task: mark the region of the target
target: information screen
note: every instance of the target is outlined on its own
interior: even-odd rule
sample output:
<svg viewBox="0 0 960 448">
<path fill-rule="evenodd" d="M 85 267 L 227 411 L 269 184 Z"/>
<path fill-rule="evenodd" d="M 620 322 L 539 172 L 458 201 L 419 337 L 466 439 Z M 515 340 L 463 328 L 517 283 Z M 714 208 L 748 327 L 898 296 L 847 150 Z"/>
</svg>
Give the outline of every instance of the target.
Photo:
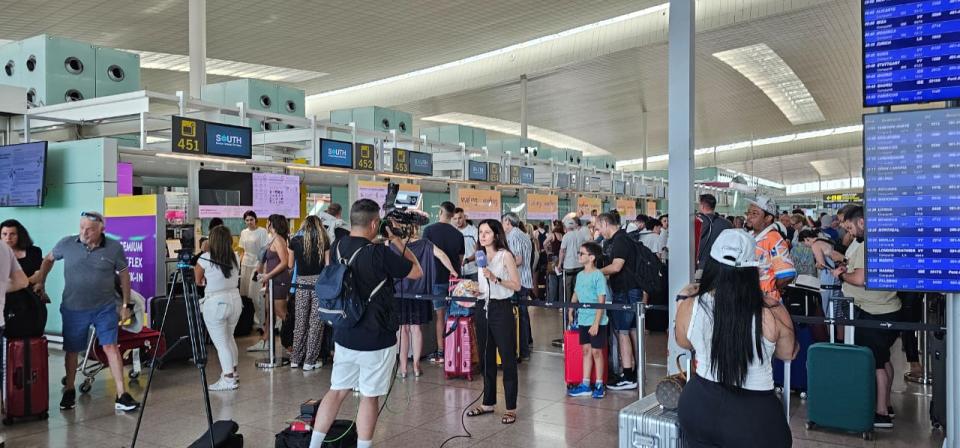
<svg viewBox="0 0 960 448">
<path fill-rule="evenodd" d="M 571 175 L 566 173 L 557 173 L 557 183 L 556 187 L 560 189 L 569 189 L 571 182 Z"/>
<path fill-rule="evenodd" d="M 433 165 L 432 154 L 412 151 L 408 151 L 409 163 L 409 173 L 414 174 L 429 176 L 433 176 Z"/>
<path fill-rule="evenodd" d="M 866 107 L 909 103 L 939 101 L 960 98 L 960 16 L 960 2 L 953 0 L 863 0 L 862 11 L 863 25 L 864 103 Z"/>
<path fill-rule="evenodd" d="M 931 110 L 865 115 L 864 120 L 866 255 L 866 287 L 870 289 L 902 291 L 960 292 L 960 109 L 937 109 Z"/>
<path fill-rule="evenodd" d="M 253 209 L 253 179 L 250 172 L 234 172 L 211 170 L 200 170 L 198 175 L 199 187 L 199 218 L 241 218 L 246 211 Z"/>
<path fill-rule="evenodd" d="M 624 181 L 615 180 L 613 183 L 613 194 L 618 195 L 624 195 L 626 190 L 626 185 Z"/>
<path fill-rule="evenodd" d="M 337 167 L 351 169 L 353 168 L 353 146 L 351 142 L 326 139 L 320 139 L 320 164 L 326 166 Z"/>
<path fill-rule="evenodd" d="M 300 178 L 296 176 L 266 173 L 253 173 L 253 208 L 257 215 L 266 217 L 272 214 L 279 214 L 289 218 L 300 218 Z"/>
<path fill-rule="evenodd" d="M 530 167 L 520 167 L 520 183 L 522 184 L 533 185 L 535 181 L 535 173 L 534 168 Z"/>
<path fill-rule="evenodd" d="M 252 156 L 252 133 L 251 128 L 211 123 L 207 122 L 205 128 L 206 153 L 210 155 L 232 157 L 250 159 Z"/>
<path fill-rule="evenodd" d="M 39 207 L 43 205 L 43 196 L 47 150 L 47 141 L 35 142 L 4 146 L 0 146 L 0 207 Z"/>
<path fill-rule="evenodd" d="M 486 182 L 488 179 L 488 166 L 486 162 L 470 160 L 468 163 L 468 180 Z"/>
</svg>

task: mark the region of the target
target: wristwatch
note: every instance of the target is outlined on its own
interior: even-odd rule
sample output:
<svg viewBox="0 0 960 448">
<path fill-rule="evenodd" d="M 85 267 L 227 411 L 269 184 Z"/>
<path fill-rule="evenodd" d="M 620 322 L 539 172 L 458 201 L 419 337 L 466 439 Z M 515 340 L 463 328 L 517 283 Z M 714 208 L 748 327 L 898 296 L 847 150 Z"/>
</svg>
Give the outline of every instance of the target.
<svg viewBox="0 0 960 448">
<path fill-rule="evenodd" d="M 498 277 L 495 277 L 495 279 L 494 283 L 496 284 L 500 284 L 502 281 L 502 279 Z"/>
</svg>

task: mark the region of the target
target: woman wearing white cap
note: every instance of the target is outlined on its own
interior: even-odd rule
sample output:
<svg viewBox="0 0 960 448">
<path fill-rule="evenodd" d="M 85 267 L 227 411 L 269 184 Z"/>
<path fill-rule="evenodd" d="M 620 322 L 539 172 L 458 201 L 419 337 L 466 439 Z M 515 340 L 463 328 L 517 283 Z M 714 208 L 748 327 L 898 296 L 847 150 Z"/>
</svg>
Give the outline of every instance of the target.
<svg viewBox="0 0 960 448">
<path fill-rule="evenodd" d="M 696 353 L 696 374 L 684 388 L 679 403 L 679 421 L 688 448 L 761 446 L 767 448 L 791 446 L 791 433 L 780 402 L 774 391 L 772 359 L 792 360 L 797 352 L 792 321 L 783 305 L 766 303 L 760 285 L 754 237 L 741 230 L 730 229 L 721 232 L 711 249 L 700 285 L 689 285 L 681 293 L 676 320 L 676 338 L 679 345 Z"/>
</svg>

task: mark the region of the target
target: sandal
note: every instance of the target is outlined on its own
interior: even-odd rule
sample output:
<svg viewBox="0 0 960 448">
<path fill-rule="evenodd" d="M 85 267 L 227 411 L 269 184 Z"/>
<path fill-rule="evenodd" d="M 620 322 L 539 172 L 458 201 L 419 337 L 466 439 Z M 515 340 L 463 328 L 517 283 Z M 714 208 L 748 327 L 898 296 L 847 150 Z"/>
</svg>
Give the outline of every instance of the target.
<svg viewBox="0 0 960 448">
<path fill-rule="evenodd" d="M 495 410 L 491 408 L 492 409 L 484 409 L 481 405 L 469 411 L 466 415 L 468 417 L 476 417 L 488 414 L 495 412 Z"/>
<path fill-rule="evenodd" d="M 515 411 L 506 411 L 503 415 L 501 419 L 501 423 L 505 425 L 509 425 L 515 423 L 517 419 L 517 415 Z"/>
</svg>

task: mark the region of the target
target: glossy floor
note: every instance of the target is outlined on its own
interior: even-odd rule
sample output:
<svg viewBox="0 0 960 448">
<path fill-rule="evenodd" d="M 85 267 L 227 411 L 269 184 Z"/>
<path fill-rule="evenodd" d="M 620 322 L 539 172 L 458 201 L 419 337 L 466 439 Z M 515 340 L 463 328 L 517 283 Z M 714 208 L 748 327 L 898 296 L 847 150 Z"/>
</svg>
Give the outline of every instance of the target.
<svg viewBox="0 0 960 448">
<path fill-rule="evenodd" d="M 610 392 L 605 399 L 566 398 L 562 384 L 563 359 L 549 343 L 560 327 L 557 311 L 537 310 L 532 312 L 536 354 L 520 367 L 519 421 L 507 427 L 499 423 L 499 413 L 465 421 L 473 437 L 455 440 L 445 446 L 515 447 L 617 447 L 617 411 L 637 399 L 637 392 Z M 238 391 L 210 393 L 214 419 L 233 419 L 239 423 L 248 447 L 273 447 L 274 437 L 298 411 L 301 401 L 322 396 L 329 387 L 330 367 L 308 372 L 284 368 L 264 372 L 254 367 L 255 359 L 263 355 L 243 353 L 240 365 L 241 385 Z M 480 395 L 481 381 L 445 380 L 441 368 L 424 364 L 424 376 L 397 381 L 377 427 L 375 445 L 387 447 L 421 446 L 436 447 L 452 435 L 465 434 L 461 425 L 462 410 Z M 7 448 L 58 447 L 130 447 L 137 415 L 113 411 L 114 386 L 106 372 L 101 372 L 89 394 L 79 396 L 77 409 L 61 412 L 57 406 L 61 397 L 62 353 L 51 350 L 50 368 L 51 412 L 48 421 L 23 423 L 4 428 Z M 198 371 L 189 363 L 159 371 L 155 378 L 137 447 L 185 447 L 202 433 L 206 425 Z M 895 360 L 898 371 L 894 401 L 897 410 L 896 429 L 877 432 L 875 441 L 862 441 L 858 436 L 804 429 L 805 405 L 796 397 L 793 401 L 791 422 L 795 447 L 941 447 L 942 433 L 931 430 L 926 413 L 929 389 L 902 381 L 903 354 L 898 351 Z M 648 391 L 665 372 L 665 334 L 655 334 L 648 337 Z M 357 401 L 347 400 L 341 414 L 343 418 L 354 418 Z M 141 398 L 147 377 L 141 376 L 130 389 L 134 396 Z M 214 379 L 220 371 L 213 357 L 208 375 Z M 246 337 L 240 343 L 241 349 L 254 341 Z"/>
</svg>

